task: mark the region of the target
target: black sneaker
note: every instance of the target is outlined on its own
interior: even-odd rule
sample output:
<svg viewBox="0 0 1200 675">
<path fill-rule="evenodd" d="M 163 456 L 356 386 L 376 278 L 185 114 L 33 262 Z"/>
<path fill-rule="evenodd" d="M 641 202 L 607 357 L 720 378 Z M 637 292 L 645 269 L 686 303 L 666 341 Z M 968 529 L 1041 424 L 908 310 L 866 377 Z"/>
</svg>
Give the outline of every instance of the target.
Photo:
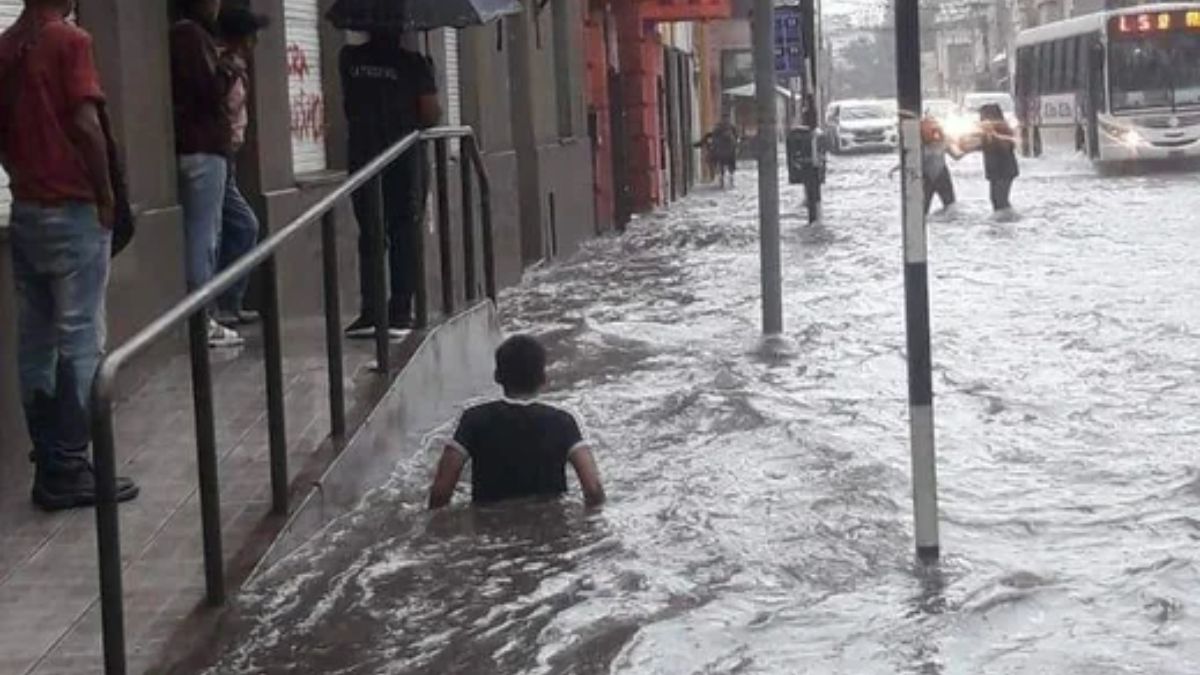
<svg viewBox="0 0 1200 675">
<path fill-rule="evenodd" d="M 375 321 L 363 314 L 353 322 L 346 330 L 346 337 L 353 339 L 373 339 L 375 335 Z M 389 316 L 389 338 L 402 338 L 405 332 L 412 329 L 412 318 L 394 317 Z"/>
<path fill-rule="evenodd" d="M 90 464 L 86 468 L 66 473 L 44 471 L 39 468 L 36 473 L 32 494 L 32 500 L 35 505 L 48 512 L 58 511 L 95 505 L 97 500 L 95 470 Z M 118 502 L 126 502 L 134 499 L 140 494 L 140 489 L 130 478 L 118 477 L 116 481 L 116 497 Z"/>
<path fill-rule="evenodd" d="M 375 329 L 375 322 L 364 313 L 352 322 L 345 332 L 346 336 L 350 338 L 369 338 L 373 336 Z"/>
</svg>

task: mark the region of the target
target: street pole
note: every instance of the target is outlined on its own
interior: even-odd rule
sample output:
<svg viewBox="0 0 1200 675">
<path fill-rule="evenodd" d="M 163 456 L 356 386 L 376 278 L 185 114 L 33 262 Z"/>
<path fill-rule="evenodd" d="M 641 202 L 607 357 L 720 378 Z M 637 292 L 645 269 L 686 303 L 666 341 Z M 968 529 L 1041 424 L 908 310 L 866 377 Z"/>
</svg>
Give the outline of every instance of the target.
<svg viewBox="0 0 1200 675">
<path fill-rule="evenodd" d="M 781 262 L 779 222 L 779 182 L 774 27 L 774 0 L 755 0 L 753 19 L 753 53 L 755 65 L 758 133 L 757 142 L 759 155 L 758 166 L 762 296 L 763 300 L 763 332 L 770 336 L 783 334 Z"/>
<path fill-rule="evenodd" d="M 901 162 L 904 175 L 902 201 L 905 264 L 906 320 L 914 511 L 917 556 L 924 562 L 935 562 L 940 555 L 934 427 L 926 226 L 925 218 L 920 119 L 922 112 L 920 27 L 918 0 L 896 0 L 895 11 L 898 98 L 901 139 Z"/>
</svg>

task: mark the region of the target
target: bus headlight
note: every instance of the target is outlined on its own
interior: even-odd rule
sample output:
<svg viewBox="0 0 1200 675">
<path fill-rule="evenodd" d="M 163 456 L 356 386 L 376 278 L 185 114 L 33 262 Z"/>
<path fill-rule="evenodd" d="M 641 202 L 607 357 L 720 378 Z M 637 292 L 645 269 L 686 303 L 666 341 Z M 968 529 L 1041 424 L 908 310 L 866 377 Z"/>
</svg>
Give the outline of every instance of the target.
<svg viewBox="0 0 1200 675">
<path fill-rule="evenodd" d="M 1134 149 L 1141 147 L 1147 144 L 1146 139 L 1136 130 L 1130 129 L 1125 131 L 1120 135 L 1119 139 L 1122 144 L 1129 148 Z"/>
<path fill-rule="evenodd" d="M 957 115 L 947 118 L 943 125 L 943 130 L 947 138 L 952 141 L 958 141 L 977 132 L 978 128 L 978 123 L 973 119 L 969 117 L 961 115 Z"/>
</svg>

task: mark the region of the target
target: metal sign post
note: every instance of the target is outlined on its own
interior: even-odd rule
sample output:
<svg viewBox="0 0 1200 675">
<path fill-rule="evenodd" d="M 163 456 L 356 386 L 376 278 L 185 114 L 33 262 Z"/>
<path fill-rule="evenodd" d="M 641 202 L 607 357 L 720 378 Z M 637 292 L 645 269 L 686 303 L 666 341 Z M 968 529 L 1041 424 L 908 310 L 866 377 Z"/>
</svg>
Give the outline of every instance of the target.
<svg viewBox="0 0 1200 675">
<path fill-rule="evenodd" d="M 757 137 L 761 254 L 761 275 L 763 306 L 763 330 L 765 335 L 779 335 L 783 332 L 781 264 L 779 218 L 779 185 L 776 71 L 776 51 L 774 41 L 774 0 L 755 0 L 753 18 L 753 47 L 756 89 L 758 133 Z"/>
<path fill-rule="evenodd" d="M 895 0 L 898 101 L 900 114 L 901 160 L 904 176 L 902 201 L 905 265 L 906 321 L 916 549 L 919 559 L 925 562 L 936 561 L 940 554 L 931 361 L 931 338 L 927 258 L 927 234 L 925 218 L 920 123 L 922 108 L 919 0 Z"/>
</svg>

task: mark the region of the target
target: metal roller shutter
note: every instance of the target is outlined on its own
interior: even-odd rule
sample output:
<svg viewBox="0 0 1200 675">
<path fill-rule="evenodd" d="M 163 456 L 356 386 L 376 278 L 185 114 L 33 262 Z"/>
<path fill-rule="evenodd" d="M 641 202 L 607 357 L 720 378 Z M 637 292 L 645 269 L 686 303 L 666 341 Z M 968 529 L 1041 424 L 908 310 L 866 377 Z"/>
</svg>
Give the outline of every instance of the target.
<svg viewBox="0 0 1200 675">
<path fill-rule="evenodd" d="M 6 30 L 16 21 L 23 9 L 23 0 L 0 0 L 0 31 Z M 11 201 L 11 195 L 9 191 L 9 180 L 6 173 L 0 168 L 0 227 L 7 227 L 9 223 L 9 217 Z"/>
<path fill-rule="evenodd" d="M 287 47 L 293 164 L 294 174 L 300 175 L 327 170 L 326 139 L 320 34 L 321 20 L 318 0 L 285 0 L 284 6 Z"/>
<path fill-rule="evenodd" d="M 445 60 L 445 89 L 446 111 L 446 124 L 450 126 L 460 126 L 462 121 L 462 110 L 460 76 L 459 37 L 457 29 L 450 28 L 444 30 Z"/>
</svg>

